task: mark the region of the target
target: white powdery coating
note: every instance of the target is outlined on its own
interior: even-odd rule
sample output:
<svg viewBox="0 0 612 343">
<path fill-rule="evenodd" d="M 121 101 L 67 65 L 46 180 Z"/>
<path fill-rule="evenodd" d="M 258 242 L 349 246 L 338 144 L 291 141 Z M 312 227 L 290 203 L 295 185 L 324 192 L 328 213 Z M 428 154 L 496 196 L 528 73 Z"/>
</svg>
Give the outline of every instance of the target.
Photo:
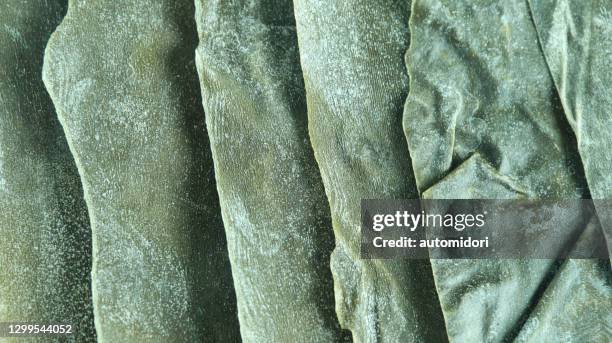
<svg viewBox="0 0 612 343">
<path fill-rule="evenodd" d="M 370 198 L 412 198 L 417 196 L 408 151 L 402 131 L 402 109 L 408 90 L 408 78 L 403 59 L 409 40 L 408 23 L 410 1 L 328 1 L 296 0 L 296 17 L 301 60 L 308 98 L 309 132 L 331 207 L 337 244 L 331 259 L 336 299 L 336 311 L 342 326 L 352 331 L 354 342 L 403 342 L 438 341 L 444 339 L 444 324 L 439 310 L 427 261 L 414 262 L 396 261 L 368 261 L 360 259 L 359 233 L 360 200 Z"/>
<path fill-rule="evenodd" d="M 586 187 L 570 132 L 555 101 L 554 86 L 538 44 L 538 39 L 526 2 L 487 1 L 465 2 L 438 0 L 421 0 L 414 3 L 411 24 L 412 43 L 406 59 L 411 81 L 411 90 L 406 106 L 405 126 L 417 179 L 425 197 L 451 199 L 522 198 L 576 198 L 584 195 Z M 568 289 L 578 290 L 582 284 L 603 281 L 602 264 L 592 261 L 584 261 L 582 280 L 574 280 L 551 260 L 472 260 L 456 261 L 434 260 L 432 265 L 450 339 L 457 342 L 514 340 L 521 330 L 526 318 L 531 321 L 563 317 L 565 313 L 557 313 L 546 299 L 554 298 L 555 288 L 550 279 L 560 279 Z M 556 330 L 571 331 L 567 319 L 574 314 L 568 314 L 562 319 L 545 323 Z M 593 297 L 605 303 L 606 299 L 594 291 Z M 559 297 L 551 303 L 567 301 L 566 297 Z M 580 303 L 579 296 L 570 300 Z"/>
<path fill-rule="evenodd" d="M 608 1 L 594 1 L 586 3 L 568 0 L 547 0 L 545 1 L 530 1 L 533 17 L 550 70 L 556 85 L 565 114 L 573 129 L 577 139 L 580 154 L 591 194 L 594 199 L 612 199 L 612 92 L 610 88 L 612 77 L 609 71 L 612 60 L 612 4 Z M 612 221 L 612 212 L 605 206 L 598 206 L 598 214 L 604 224 Z M 612 226 L 604 225 L 609 250 L 612 249 Z"/>
<path fill-rule="evenodd" d="M 40 77 L 46 41 L 61 19 L 64 9 L 60 2 L 48 2 L 40 0 L 4 1 L 0 3 L 0 102 L 0 216 L 0 322 L 72 323 L 76 334 L 67 341 L 95 341 L 89 281 L 89 270 L 91 262 L 90 233 L 86 207 L 76 169 L 52 105 Z M 36 341 L 46 341 L 41 338 L 32 338 Z M 56 337 L 50 341 L 60 341 Z"/>
<path fill-rule="evenodd" d="M 197 83 L 192 50 L 195 45 L 195 25 L 190 21 L 194 5 L 187 1 L 121 1 L 94 0 L 73 2 L 64 21 L 53 35 L 45 55 L 44 80 L 53 99 L 83 180 L 85 193 L 92 223 L 94 256 L 92 276 L 96 327 L 100 341 L 236 341 L 235 313 L 231 313 L 232 292 L 227 259 L 222 242 L 222 229 L 212 180 L 209 176 L 212 166 L 207 153 L 208 148 L 202 127 L 203 115 L 197 96 Z"/>
<path fill-rule="evenodd" d="M 340 340 L 340 331 L 333 310 L 332 286 L 328 263 L 329 255 L 333 243 L 329 214 L 321 181 L 307 136 L 305 96 L 299 63 L 296 34 L 291 1 L 197 1 L 196 17 L 200 39 L 196 57 L 219 191 L 237 297 L 242 338 L 246 342 L 335 342 Z"/>
</svg>

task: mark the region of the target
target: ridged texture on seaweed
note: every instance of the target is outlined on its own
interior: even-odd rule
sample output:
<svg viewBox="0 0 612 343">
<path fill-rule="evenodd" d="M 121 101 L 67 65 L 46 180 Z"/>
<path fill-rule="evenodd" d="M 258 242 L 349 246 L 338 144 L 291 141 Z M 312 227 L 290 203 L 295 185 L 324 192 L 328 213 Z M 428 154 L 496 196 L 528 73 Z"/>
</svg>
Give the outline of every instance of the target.
<svg viewBox="0 0 612 343">
<path fill-rule="evenodd" d="M 197 41 L 193 2 L 171 0 L 155 1 L 71 0 L 67 15 L 49 42 L 45 55 L 44 80 L 54 102 L 82 179 L 93 231 L 93 299 L 96 329 L 100 342 L 177 342 L 192 341 L 233 342 L 240 341 L 230 270 L 214 181 L 211 158 L 203 121 L 194 57 Z"/>
<path fill-rule="evenodd" d="M 208 130 L 210 137 L 220 198 L 237 296 L 242 337 L 245 342 L 337 342 L 343 339 L 334 313 L 332 279 L 329 269 L 329 257 L 333 244 L 331 221 L 323 187 L 308 137 L 305 94 L 300 67 L 292 2 L 287 0 L 237 1 L 197 0 L 197 20 L 200 37 L 197 58 Z"/>
<path fill-rule="evenodd" d="M 352 331 L 354 342 L 442 342 L 446 340 L 444 325 L 435 290 L 428 261 L 382 260 L 361 260 L 360 255 L 360 203 L 362 198 L 417 198 L 408 151 L 402 131 L 402 109 L 408 90 L 408 80 L 403 58 L 409 42 L 408 21 L 410 10 L 408 1 L 339 1 L 297 0 L 295 9 L 301 60 L 307 95 L 310 136 L 331 208 L 336 244 L 331 260 L 336 300 L 336 311 L 342 326 Z"/>
</svg>

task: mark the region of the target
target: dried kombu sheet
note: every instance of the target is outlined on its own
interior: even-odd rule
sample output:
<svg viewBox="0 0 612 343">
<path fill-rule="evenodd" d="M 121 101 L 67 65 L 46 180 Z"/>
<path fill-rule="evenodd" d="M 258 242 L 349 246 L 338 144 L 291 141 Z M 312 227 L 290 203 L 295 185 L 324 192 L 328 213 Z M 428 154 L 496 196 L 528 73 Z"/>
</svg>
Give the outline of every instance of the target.
<svg viewBox="0 0 612 343">
<path fill-rule="evenodd" d="M 574 198 L 584 196 L 587 192 L 573 138 L 556 98 L 555 90 L 540 49 L 526 2 L 488 1 L 472 2 L 428 0 L 413 2 L 410 24 L 412 42 L 406 58 L 411 86 L 405 110 L 404 125 L 418 186 L 425 198 Z M 610 272 L 608 263 L 589 260 L 573 261 L 531 260 L 433 260 L 432 266 L 450 340 L 456 342 L 487 342 L 510 341 L 518 337 L 522 341 L 550 341 L 579 335 L 585 329 L 601 339 L 610 297 Z M 545 335 L 555 331 L 555 337 Z M 585 230 L 586 234 L 600 234 Z"/>
<path fill-rule="evenodd" d="M 191 1 L 151 1 L 71 0 L 67 15 L 49 42 L 45 55 L 44 79 L 55 105 L 82 178 L 93 231 L 93 303 L 98 340 L 102 342 L 176 342 L 192 341 L 229 342 L 240 341 L 229 264 L 214 182 L 211 157 L 204 127 L 193 52 L 198 42 Z"/>
<path fill-rule="evenodd" d="M 376 260 L 360 260 L 360 200 L 364 198 L 412 198 L 417 196 L 410 164 L 410 159 L 401 127 L 402 108 L 408 91 L 408 80 L 403 60 L 404 53 L 408 45 L 408 29 L 409 1 L 329 1 L 297 0 L 295 9 L 301 60 L 307 93 L 310 136 L 331 207 L 336 243 L 331 262 L 334 281 L 337 314 L 343 327 L 352 330 L 354 342 L 442 342 L 446 340 L 444 324 L 436 295 L 428 261 Z"/>
<path fill-rule="evenodd" d="M 575 133 L 586 176 L 591 194 L 594 199 L 612 199 L 612 92 L 610 88 L 612 80 L 612 3 L 608 0 L 587 1 L 573 0 L 529 0 L 532 15 L 544 54 L 557 89 L 565 114 Z M 612 243 L 612 212 L 603 204 L 597 208 L 606 232 L 609 249 Z"/>
<path fill-rule="evenodd" d="M 65 1 L 20 0 L 3 0 L 0 4 L 0 322 L 71 323 L 74 333 L 72 341 L 86 342 L 95 340 L 89 276 L 89 269 L 91 262 L 90 231 L 86 208 L 76 167 L 49 97 L 45 90 L 41 77 L 44 49 L 49 37 L 60 21 L 66 9 Z"/>
<path fill-rule="evenodd" d="M 300 67 L 292 2 L 287 0 L 226 2 L 215 0 L 199 0 L 196 17 L 200 36 L 197 58 L 208 130 L 210 137 L 220 198 L 237 296 L 242 337 L 245 342 L 337 342 L 343 338 L 334 312 L 332 276 L 329 270 L 329 256 L 333 247 L 333 237 L 328 205 L 308 137 L 305 93 Z"/>
</svg>

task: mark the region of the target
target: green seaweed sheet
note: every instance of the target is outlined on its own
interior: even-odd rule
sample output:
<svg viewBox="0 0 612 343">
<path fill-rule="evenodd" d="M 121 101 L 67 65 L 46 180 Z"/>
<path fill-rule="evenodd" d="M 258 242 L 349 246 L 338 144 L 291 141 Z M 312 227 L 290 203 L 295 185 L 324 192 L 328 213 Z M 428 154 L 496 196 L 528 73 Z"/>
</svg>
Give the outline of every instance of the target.
<svg viewBox="0 0 612 343">
<path fill-rule="evenodd" d="M 207 126 L 210 137 L 220 198 L 237 296 L 241 331 L 244 342 L 337 342 L 344 339 L 334 312 L 332 277 L 329 268 L 329 256 L 334 242 L 328 205 L 308 137 L 305 93 L 300 67 L 292 2 L 286 0 L 229 2 L 213 0 L 198 0 L 196 18 L 200 35 L 200 44 L 197 50 L 197 63 L 200 76 Z"/>
<path fill-rule="evenodd" d="M 363 260 L 360 255 L 360 201 L 365 198 L 486 199 L 539 198 L 545 199 L 594 198 L 598 216 L 592 218 L 574 244 L 610 239 L 612 215 L 604 202 L 612 196 L 612 72 L 612 2 L 604 0 L 379 0 L 237 0 L 158 0 L 3 0 L 0 4 L 0 310 L 0 322 L 72 323 L 77 334 L 67 341 L 134 342 L 523 342 L 612 342 L 612 276 L 609 260 Z M 46 43 L 68 10 L 67 15 L 51 39 L 43 59 Z M 64 337 L 43 337 L 36 341 L 64 341 Z"/>
<path fill-rule="evenodd" d="M 458 199 L 467 198 L 579 198 L 588 194 L 571 130 L 565 119 L 537 39 L 526 2 L 414 0 L 410 22 L 412 41 L 406 57 L 411 89 L 405 108 L 404 125 L 418 186 L 424 198 Z M 605 328 L 610 326 L 611 318 L 609 311 L 611 284 L 609 262 L 590 260 L 432 260 L 432 266 L 450 340 L 454 342 L 497 342 L 508 341 L 535 342 L 580 341 L 580 336 L 593 342 L 608 341 L 610 337 Z M 586 229 L 583 235 L 597 235 L 602 233 Z"/>
<path fill-rule="evenodd" d="M 308 101 L 309 132 L 331 209 L 336 245 L 331 261 L 336 301 L 336 311 L 342 327 L 351 330 L 354 342 L 446 342 L 444 323 L 437 299 L 428 261 L 376 260 L 361 260 L 360 255 L 360 203 L 362 198 L 417 198 L 417 194 L 410 164 L 410 158 L 402 131 L 402 107 L 408 91 L 408 79 L 402 57 L 409 44 L 408 20 L 410 1 L 329 1 L 299 0 L 294 3 L 301 60 Z"/>
<path fill-rule="evenodd" d="M 566 116 L 575 134 L 591 195 L 598 205 L 598 200 L 612 198 L 612 92 L 610 88 L 612 81 L 612 2 L 604 0 L 590 1 L 558 0 L 529 0 L 534 23 L 540 39 L 540 44 L 545 56 Z M 607 206 L 598 206 L 598 213 L 604 226 L 608 245 L 608 250 L 612 252 L 612 223 L 612 213 Z"/>
<path fill-rule="evenodd" d="M 69 341 L 87 342 L 95 340 L 89 272 L 91 262 L 90 231 L 88 216 L 77 171 L 51 101 L 45 90 L 41 77 L 44 49 L 49 37 L 65 13 L 66 5 L 65 1 L 3 0 L 0 4 L 0 243 L 0 322 L 26 322 L 71 324 L 75 333 Z M 36 341 L 55 341 L 54 338 Z M 14 341 L 7 337 L 2 341 Z"/>
<path fill-rule="evenodd" d="M 153 1 L 71 0 L 67 15 L 50 40 L 46 51 L 43 78 L 59 115 L 82 180 L 93 232 L 93 300 L 96 330 L 100 342 L 173 342 L 194 341 L 231 342 L 240 341 L 231 275 L 214 181 L 211 156 L 204 126 L 193 52 L 197 43 L 196 27 L 193 20 L 194 4 L 189 1 Z"/>
</svg>

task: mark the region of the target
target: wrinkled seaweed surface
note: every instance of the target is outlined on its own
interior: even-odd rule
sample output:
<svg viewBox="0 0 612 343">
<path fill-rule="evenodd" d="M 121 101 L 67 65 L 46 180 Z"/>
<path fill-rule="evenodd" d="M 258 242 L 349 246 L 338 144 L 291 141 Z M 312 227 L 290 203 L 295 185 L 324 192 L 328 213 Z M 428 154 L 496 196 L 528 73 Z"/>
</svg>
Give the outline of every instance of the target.
<svg viewBox="0 0 612 343">
<path fill-rule="evenodd" d="M 612 4 L 605 0 L 452 1 L 448 0 L 259 0 L 158 0 L 4 0 L 0 8 L 0 322 L 72 323 L 77 334 L 67 337 L 37 337 L 36 341 L 115 342 L 604 342 L 612 341 L 612 276 L 609 260 L 364 260 L 360 254 L 360 199 L 390 198 L 459 199 L 551 199 L 594 198 L 598 216 L 590 218 L 574 244 L 610 239 L 612 214 L 604 202 L 612 193 L 612 166 Z"/>
</svg>

